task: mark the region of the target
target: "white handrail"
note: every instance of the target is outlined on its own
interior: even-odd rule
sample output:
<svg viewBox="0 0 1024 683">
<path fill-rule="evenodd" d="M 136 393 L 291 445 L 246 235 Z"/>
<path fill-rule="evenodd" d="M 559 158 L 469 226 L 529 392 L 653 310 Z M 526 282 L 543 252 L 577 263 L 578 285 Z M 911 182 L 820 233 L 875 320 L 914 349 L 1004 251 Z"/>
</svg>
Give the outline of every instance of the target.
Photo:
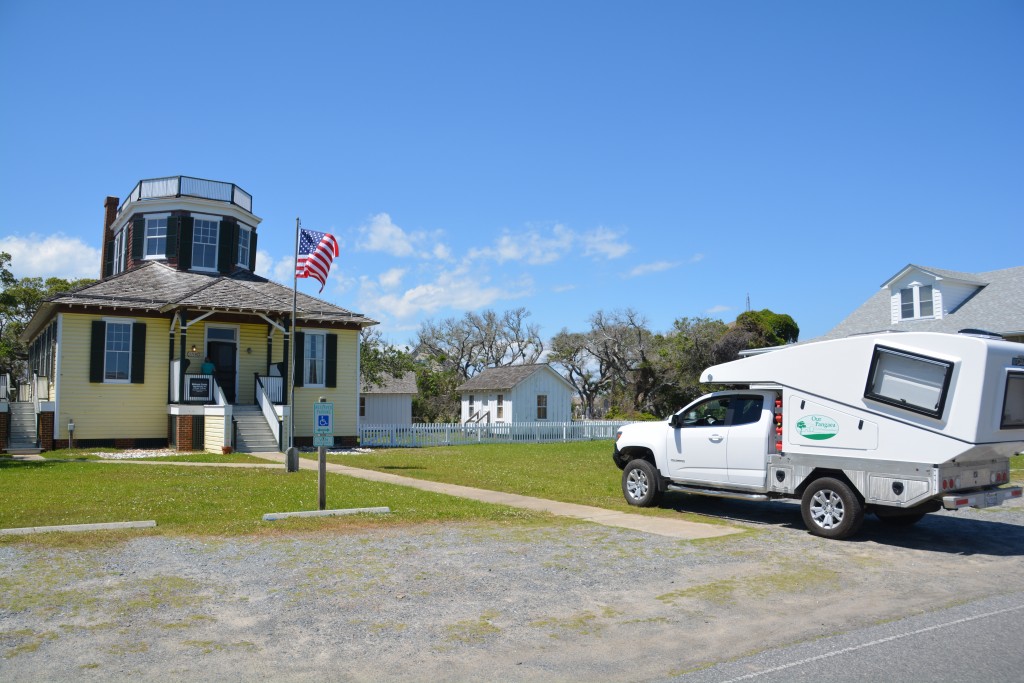
<svg viewBox="0 0 1024 683">
<path fill-rule="evenodd" d="M 258 378 L 257 383 L 257 394 L 256 398 L 261 411 L 271 430 L 278 444 L 282 444 L 281 435 L 281 426 L 282 422 L 278 416 L 273 402 L 271 398 L 267 393 L 265 388 L 260 380 L 264 378 Z"/>
</svg>

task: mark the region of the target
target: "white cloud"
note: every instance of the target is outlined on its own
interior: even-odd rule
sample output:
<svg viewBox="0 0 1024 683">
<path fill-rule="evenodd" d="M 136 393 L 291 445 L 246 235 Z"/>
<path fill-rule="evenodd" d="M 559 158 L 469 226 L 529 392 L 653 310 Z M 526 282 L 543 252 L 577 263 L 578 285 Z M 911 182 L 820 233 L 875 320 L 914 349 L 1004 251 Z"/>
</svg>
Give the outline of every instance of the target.
<svg viewBox="0 0 1024 683">
<path fill-rule="evenodd" d="M 724 305 L 716 305 L 704 311 L 709 314 L 714 314 L 721 313 L 733 310 L 733 307 Z"/>
<path fill-rule="evenodd" d="M 492 259 L 500 263 L 511 261 L 523 261 L 531 265 L 541 265 L 551 263 L 560 259 L 571 250 L 577 237 L 573 231 L 561 224 L 555 224 L 548 235 L 535 229 L 514 233 L 506 231 L 498 238 L 493 246 L 470 250 L 468 255 L 469 259 Z"/>
<path fill-rule="evenodd" d="M 561 285 L 552 287 L 552 291 L 556 293 L 560 293 L 574 290 L 578 287 L 574 284 L 568 284 L 566 285 Z"/>
<path fill-rule="evenodd" d="M 593 257 L 602 256 L 608 259 L 620 258 L 632 250 L 632 246 L 621 240 L 621 234 L 603 227 L 600 227 L 583 235 L 581 239 L 584 245 L 584 255 Z"/>
<path fill-rule="evenodd" d="M 365 251 L 382 252 L 398 257 L 407 257 L 415 255 L 425 258 L 433 257 L 443 260 L 450 258 L 450 249 L 439 241 L 440 231 L 430 235 L 422 231 L 408 233 L 393 222 L 389 214 L 380 213 L 370 218 L 370 223 L 359 228 L 360 238 L 357 244 L 357 249 Z"/>
<path fill-rule="evenodd" d="M 13 236 L 0 238 L 0 250 L 11 254 L 10 270 L 17 277 L 59 277 L 64 279 L 99 278 L 101 269 L 101 251 L 76 238 L 70 238 L 60 233 L 44 237 L 34 233 L 27 238 Z"/>
<path fill-rule="evenodd" d="M 406 272 L 406 269 L 393 268 L 379 275 L 378 279 L 381 285 L 386 288 L 392 289 L 398 286 Z"/>
<path fill-rule="evenodd" d="M 528 279 L 500 287 L 491 285 L 489 277 L 476 273 L 470 273 L 464 266 L 451 271 L 440 271 L 433 281 L 415 285 L 399 293 L 382 293 L 378 281 L 366 277 L 360 278 L 360 306 L 367 311 L 372 311 L 371 316 L 383 314 L 398 319 L 408 319 L 421 314 L 430 314 L 445 308 L 461 311 L 477 309 L 488 306 L 499 300 L 516 298 L 527 295 L 532 288 L 532 282 Z"/>
<path fill-rule="evenodd" d="M 680 264 L 677 262 L 659 261 L 651 263 L 639 265 L 632 269 L 626 277 L 631 278 L 661 272 L 677 267 Z"/>
<path fill-rule="evenodd" d="M 694 264 L 702 261 L 706 256 L 702 253 L 695 253 L 689 260 L 689 264 Z"/>
</svg>

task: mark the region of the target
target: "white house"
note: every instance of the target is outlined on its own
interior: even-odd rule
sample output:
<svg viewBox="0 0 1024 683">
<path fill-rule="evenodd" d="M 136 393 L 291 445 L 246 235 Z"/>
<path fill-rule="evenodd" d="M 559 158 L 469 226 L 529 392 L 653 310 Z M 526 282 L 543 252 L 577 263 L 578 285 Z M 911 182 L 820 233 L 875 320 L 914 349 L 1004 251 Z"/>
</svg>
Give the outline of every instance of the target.
<svg viewBox="0 0 1024 683">
<path fill-rule="evenodd" d="M 534 364 L 503 367 L 486 369 L 457 388 L 461 396 L 461 422 L 528 422 L 541 421 L 566 422 L 572 419 L 571 405 L 574 389 L 568 381 L 546 364 Z"/>
<path fill-rule="evenodd" d="M 875 294 L 821 339 L 841 338 L 854 334 L 883 331 L 918 331 L 957 332 L 964 329 L 979 329 L 999 334 L 1012 341 L 1024 341 L 1024 266 L 973 274 L 908 264 L 883 284 Z"/>
<path fill-rule="evenodd" d="M 412 424 L 412 399 L 417 394 L 416 375 L 411 370 L 400 377 L 387 376 L 381 386 L 362 384 L 359 401 L 359 422 L 367 424 Z"/>
</svg>

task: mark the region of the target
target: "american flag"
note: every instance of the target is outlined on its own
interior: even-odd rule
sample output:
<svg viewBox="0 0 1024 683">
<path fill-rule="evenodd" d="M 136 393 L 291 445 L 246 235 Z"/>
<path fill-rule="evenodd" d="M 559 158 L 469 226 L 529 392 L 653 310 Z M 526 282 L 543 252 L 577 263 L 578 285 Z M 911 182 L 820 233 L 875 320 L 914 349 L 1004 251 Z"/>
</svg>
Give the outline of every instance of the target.
<svg viewBox="0 0 1024 683">
<path fill-rule="evenodd" d="M 334 257 L 339 255 L 339 245 L 334 235 L 309 230 L 301 229 L 295 275 L 299 278 L 313 277 L 321 283 L 320 293 L 325 285 L 331 266 Z"/>
</svg>

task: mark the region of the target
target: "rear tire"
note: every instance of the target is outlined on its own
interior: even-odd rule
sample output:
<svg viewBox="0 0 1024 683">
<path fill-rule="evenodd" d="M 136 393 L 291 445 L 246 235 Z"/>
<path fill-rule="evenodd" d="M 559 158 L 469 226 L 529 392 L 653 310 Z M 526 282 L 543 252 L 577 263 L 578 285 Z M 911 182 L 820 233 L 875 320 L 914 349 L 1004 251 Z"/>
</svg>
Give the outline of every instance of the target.
<svg viewBox="0 0 1024 683">
<path fill-rule="evenodd" d="M 864 507 L 851 487 L 841 480 L 830 477 L 824 477 L 811 483 L 804 492 L 801 502 L 801 512 L 805 525 L 811 534 L 832 539 L 843 539 L 855 534 L 862 525 L 864 517 Z"/>
<path fill-rule="evenodd" d="M 656 505 L 661 498 L 660 481 L 660 475 L 656 467 L 648 461 L 636 459 L 629 462 L 623 470 L 622 479 L 622 490 L 626 500 L 631 505 L 642 507 L 650 507 Z"/>
</svg>

